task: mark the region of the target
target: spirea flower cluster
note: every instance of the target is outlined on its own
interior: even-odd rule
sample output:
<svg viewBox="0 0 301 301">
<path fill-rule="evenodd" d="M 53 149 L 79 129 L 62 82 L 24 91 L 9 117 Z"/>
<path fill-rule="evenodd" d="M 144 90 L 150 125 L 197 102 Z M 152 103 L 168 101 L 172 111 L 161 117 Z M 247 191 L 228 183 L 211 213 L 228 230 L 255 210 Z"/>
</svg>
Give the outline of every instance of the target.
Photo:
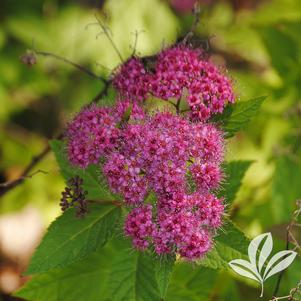
<svg viewBox="0 0 301 301">
<path fill-rule="evenodd" d="M 84 169 L 90 164 L 98 164 L 104 175 L 112 192 L 121 195 L 125 205 L 130 210 L 124 224 L 124 233 L 132 239 L 133 247 L 142 250 L 151 247 L 158 254 L 175 253 L 188 260 L 196 260 L 202 258 L 212 246 L 215 232 L 221 226 L 224 209 L 223 200 L 214 195 L 223 178 L 221 164 L 224 158 L 224 144 L 223 133 L 207 119 L 216 112 L 221 112 L 226 104 L 234 101 L 231 83 L 213 64 L 201 59 L 201 51 L 180 47 L 175 47 L 159 53 L 154 72 L 147 72 L 139 58 L 131 59 L 120 67 L 112 80 L 119 93 L 118 101 L 114 107 L 98 107 L 94 105 L 84 108 L 70 123 L 66 132 L 67 151 L 69 160 L 72 164 Z M 176 98 L 183 102 L 184 91 L 187 103 L 191 106 L 191 114 L 182 114 L 178 109 L 176 114 L 168 111 L 148 113 L 143 106 L 143 101 L 151 94 L 164 101 Z"/>
<path fill-rule="evenodd" d="M 131 99 L 145 100 L 151 95 L 161 99 L 168 100 L 173 99 L 177 101 L 183 97 L 185 97 L 193 116 L 201 121 L 206 121 L 214 114 L 222 112 L 225 106 L 229 103 L 233 103 L 235 99 L 231 81 L 223 74 L 222 70 L 206 59 L 203 53 L 200 49 L 193 49 L 182 46 L 176 46 L 162 51 L 158 56 L 155 65 L 154 70 L 148 71 L 138 58 L 132 58 L 118 70 L 114 78 L 113 83 L 121 95 Z"/>
</svg>

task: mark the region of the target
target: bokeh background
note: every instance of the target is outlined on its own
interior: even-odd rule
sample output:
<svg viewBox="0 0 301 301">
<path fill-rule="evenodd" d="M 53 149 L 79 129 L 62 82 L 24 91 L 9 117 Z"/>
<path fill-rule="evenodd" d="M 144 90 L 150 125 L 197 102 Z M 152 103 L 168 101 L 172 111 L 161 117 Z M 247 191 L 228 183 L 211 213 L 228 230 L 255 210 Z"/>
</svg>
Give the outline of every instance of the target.
<svg viewBox="0 0 301 301">
<path fill-rule="evenodd" d="M 33 156 L 40 152 L 51 138 L 61 131 L 68 120 L 83 105 L 89 102 L 101 90 L 101 82 L 71 67 L 49 57 L 38 57 L 37 63 L 30 68 L 20 62 L 20 56 L 33 47 L 38 50 L 52 52 L 88 67 L 99 75 L 106 76 L 120 63 L 118 57 L 98 27 L 88 24 L 95 22 L 94 14 L 98 12 L 105 21 L 119 50 L 125 57 L 131 55 L 135 42 L 135 31 L 139 34 L 135 52 L 141 55 L 151 55 L 166 45 L 173 43 L 187 32 L 193 23 L 193 0 L 59 0 L 36 0 L 16 1 L 2 0 L 0 6 L 0 181 L 6 183 L 19 177 Z M 202 14 L 193 39 L 193 44 L 205 48 L 213 61 L 227 69 L 234 82 L 238 101 L 264 95 L 268 96 L 260 112 L 244 131 L 228 142 L 227 159 L 232 160 L 254 160 L 247 173 L 229 216 L 251 237 L 267 231 L 272 232 L 277 249 L 284 249 L 286 228 L 296 207 L 296 201 L 301 195 L 301 0 L 230 0 L 218 1 L 202 0 L 201 4 Z M 47 226 L 60 213 L 59 200 L 64 184 L 53 155 L 49 153 L 34 169 L 43 171 L 36 174 L 0 197 L 0 300 L 14 300 L 10 295 L 27 279 L 20 276 Z M 259 290 L 254 283 L 226 272 L 221 273 L 206 298 L 201 297 L 192 300 L 257 300 Z M 296 260 L 283 277 L 279 294 L 287 295 L 301 278 L 301 260 Z M 267 281 L 267 295 L 271 296 L 277 277 Z"/>
</svg>

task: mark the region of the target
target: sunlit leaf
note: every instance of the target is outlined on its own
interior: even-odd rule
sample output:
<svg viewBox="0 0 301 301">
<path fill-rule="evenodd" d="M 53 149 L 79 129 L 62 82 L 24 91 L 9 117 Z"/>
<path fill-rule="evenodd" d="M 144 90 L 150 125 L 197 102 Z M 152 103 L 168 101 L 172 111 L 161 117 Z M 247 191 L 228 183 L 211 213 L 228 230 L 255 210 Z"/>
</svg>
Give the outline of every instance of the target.
<svg viewBox="0 0 301 301">
<path fill-rule="evenodd" d="M 156 266 L 153 257 L 145 252 L 140 252 L 132 250 L 130 244 L 121 242 L 119 250 L 113 258 L 112 263 L 108 277 L 107 298 L 116 301 L 128 300 L 137 301 L 146 301 L 150 300 L 157 301 L 161 301 L 160 293 L 156 277 Z"/>
<path fill-rule="evenodd" d="M 74 263 L 62 270 L 55 270 L 42 274 L 36 275 L 21 288 L 15 295 L 21 298 L 32 301 L 55 301 L 59 300 L 70 301 L 99 301 L 101 296 L 103 296 L 107 285 L 107 276 L 110 265 L 110 250 L 102 250 L 102 252 L 93 255 L 83 261 Z"/>
<path fill-rule="evenodd" d="M 228 162 L 224 165 L 225 175 L 225 183 L 219 193 L 220 196 L 224 197 L 227 204 L 232 204 L 239 189 L 241 185 L 242 181 L 243 178 L 246 172 L 252 163 L 252 161 L 231 161 L 233 162 Z"/>
<path fill-rule="evenodd" d="M 166 297 L 166 301 L 193 301 L 208 300 L 210 296 L 214 290 L 215 285 L 219 275 L 218 271 L 213 269 L 202 267 L 195 267 L 188 263 L 180 263 L 175 266 L 170 285 L 168 289 Z"/>
<path fill-rule="evenodd" d="M 173 255 L 168 255 L 161 258 L 157 256 L 156 261 L 155 259 L 156 271 L 156 276 L 159 289 L 161 298 L 165 298 L 174 266 L 175 262 L 175 256 Z"/>
<path fill-rule="evenodd" d="M 256 116 L 263 102 L 266 98 L 266 96 L 262 96 L 246 101 L 242 101 L 237 103 L 233 105 L 229 105 L 226 109 L 223 114 L 213 119 L 220 124 L 221 124 L 221 128 L 225 131 L 225 137 L 228 138 L 232 137 L 237 132 L 245 127 L 249 122 L 252 118 Z"/>
<path fill-rule="evenodd" d="M 112 205 L 100 205 L 97 204 L 89 206 L 89 213 L 82 218 L 75 217 L 75 211 L 73 208 L 68 210 L 50 225 L 49 229 L 35 253 L 28 268 L 27 273 L 32 274 L 44 272 L 57 267 L 63 267 L 73 262 L 84 258 L 93 252 L 101 248 L 114 233 L 116 229 L 116 225 L 121 215 L 121 211 L 119 207 Z"/>
</svg>

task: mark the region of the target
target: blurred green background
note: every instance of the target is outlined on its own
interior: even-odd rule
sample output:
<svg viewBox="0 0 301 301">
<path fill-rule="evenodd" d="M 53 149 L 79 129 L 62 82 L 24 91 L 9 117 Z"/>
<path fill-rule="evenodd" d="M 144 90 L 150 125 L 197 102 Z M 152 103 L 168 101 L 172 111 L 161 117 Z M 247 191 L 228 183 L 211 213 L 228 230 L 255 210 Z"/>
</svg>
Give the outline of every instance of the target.
<svg viewBox="0 0 301 301">
<path fill-rule="evenodd" d="M 101 82 L 88 76 L 69 66 L 49 58 L 38 57 L 38 63 L 30 68 L 20 62 L 19 57 L 34 46 L 38 50 L 52 52 L 88 67 L 96 73 L 107 77 L 119 62 L 118 57 L 98 27 L 89 24 L 95 22 L 94 14 L 99 13 L 112 32 L 115 43 L 124 57 L 131 55 L 135 42 L 135 32 L 139 31 L 136 52 L 140 55 L 149 55 L 174 42 L 189 30 L 193 21 L 191 0 L 72 0 L 36 0 L 16 1 L 2 0 L 0 6 L 0 130 L 0 183 L 16 179 L 33 157 L 47 144 L 47 140 L 59 133 L 70 118 L 81 106 L 89 102 L 101 90 Z M 232 160 L 246 159 L 255 161 L 246 175 L 233 207 L 228 213 L 241 228 L 251 237 L 267 231 L 271 231 L 278 249 L 285 249 L 285 229 L 291 218 L 297 200 L 301 195 L 301 9 L 301 0 L 234 0 L 215 1 L 205 0 L 201 2 L 202 14 L 193 39 L 193 44 L 207 47 L 212 60 L 227 69 L 234 82 L 238 101 L 264 95 L 268 96 L 259 114 L 244 131 L 228 141 L 227 159 Z M 33 171 L 40 169 L 46 173 L 38 173 L 0 198 L 0 250 L 1 254 L 0 285 L 3 300 L 10 300 L 9 294 L 25 281 L 19 277 L 48 224 L 59 214 L 59 197 L 64 185 L 53 155 L 49 154 Z M 253 282 L 245 281 L 233 274 L 221 273 L 209 294 L 209 300 L 257 300 L 258 290 Z M 284 275 L 279 294 L 288 294 L 301 278 L 300 260 L 296 261 Z M 266 283 L 271 297 L 277 276 Z M 199 300 L 206 300 L 200 296 Z"/>
</svg>

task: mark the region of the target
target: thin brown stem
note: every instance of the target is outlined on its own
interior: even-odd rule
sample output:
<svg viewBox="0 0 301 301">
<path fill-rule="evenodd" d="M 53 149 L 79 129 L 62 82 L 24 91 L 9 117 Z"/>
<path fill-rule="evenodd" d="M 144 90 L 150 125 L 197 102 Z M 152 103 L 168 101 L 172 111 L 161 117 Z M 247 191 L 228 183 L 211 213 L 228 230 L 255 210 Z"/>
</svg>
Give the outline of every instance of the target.
<svg viewBox="0 0 301 301">
<path fill-rule="evenodd" d="M 111 82 L 111 80 L 107 80 L 104 84 L 104 86 L 102 90 L 100 90 L 98 94 L 92 99 L 90 103 L 96 103 L 100 101 L 102 97 L 106 96 L 108 93 Z"/>
<path fill-rule="evenodd" d="M 132 55 L 130 56 L 134 57 L 136 53 L 136 49 L 138 40 L 138 31 L 135 31 L 134 35 L 135 34 L 133 49 Z"/>
<path fill-rule="evenodd" d="M 190 107 L 189 109 L 180 110 L 180 113 L 185 113 L 189 111 L 191 111 Z"/>
<path fill-rule="evenodd" d="M 0 197 L 1 197 L 14 188 L 21 184 L 27 179 L 32 177 L 32 176 L 38 172 L 34 172 L 31 176 L 30 173 L 36 165 L 42 161 L 50 152 L 51 149 L 49 144 L 47 142 L 47 144 L 41 152 L 37 155 L 32 158 L 30 162 L 17 179 L 8 182 L 0 183 Z M 112 81 L 104 80 L 104 86 L 102 90 L 92 99 L 90 103 L 97 103 L 103 96 L 107 95 L 109 87 Z M 63 138 L 63 132 L 55 137 L 55 139 L 60 140 Z"/>
<path fill-rule="evenodd" d="M 105 82 L 105 79 L 99 76 L 87 68 L 77 63 L 70 61 L 70 60 L 53 53 L 35 50 L 34 49 L 34 53 L 37 55 L 39 55 L 47 57 L 51 57 L 55 59 L 70 65 L 88 75 L 91 77 L 101 81 Z"/>
<path fill-rule="evenodd" d="M 31 174 L 22 176 L 16 180 L 9 181 L 2 183 L 0 183 L 0 188 L 3 188 L 10 187 L 10 186 L 18 184 L 18 181 L 22 181 L 27 179 L 31 179 L 34 176 L 39 173 L 47 174 L 49 172 L 47 172 L 43 170 L 40 169 L 36 171 Z"/>
<path fill-rule="evenodd" d="M 300 299 L 298 298 L 299 299 L 295 299 L 295 296 L 296 294 L 301 292 L 300 290 L 301 288 L 301 279 L 298 284 L 295 288 L 291 289 L 289 295 L 279 297 L 275 297 L 275 296 L 269 301 L 276 301 L 281 300 L 296 301 Z"/>
<path fill-rule="evenodd" d="M 50 152 L 50 148 L 48 144 L 42 151 L 41 153 L 36 156 L 33 157 L 29 165 L 25 168 L 20 177 L 15 180 L 3 183 L 0 186 L 0 197 L 2 196 L 12 189 L 21 184 L 27 179 L 32 177 L 29 174 L 30 171 Z"/>
<path fill-rule="evenodd" d="M 124 62 L 123 58 L 115 43 L 112 38 L 110 33 L 108 29 L 103 23 L 101 19 L 96 15 L 95 16 L 97 22 L 101 28 L 103 32 L 111 44 L 119 58 L 122 64 Z"/>
<path fill-rule="evenodd" d="M 200 5 L 199 1 L 196 1 L 195 4 L 193 11 L 193 13 L 194 19 L 189 31 L 184 37 L 182 41 L 183 44 L 186 44 L 189 39 L 193 36 L 194 32 L 197 28 L 198 24 L 199 25 L 201 13 Z"/>
<path fill-rule="evenodd" d="M 276 284 L 274 291 L 273 296 L 276 296 L 278 293 L 280 286 L 281 281 L 284 273 L 284 270 L 282 270 L 279 274 Z M 289 248 L 289 230 L 287 230 L 286 239 L 286 250 L 290 249 Z"/>
<path fill-rule="evenodd" d="M 144 31 L 140 31 L 136 30 L 134 33 L 135 37 L 134 39 L 134 43 L 132 47 L 133 51 L 131 57 L 134 57 L 136 54 L 137 49 L 138 39 L 140 33 Z"/>
</svg>

